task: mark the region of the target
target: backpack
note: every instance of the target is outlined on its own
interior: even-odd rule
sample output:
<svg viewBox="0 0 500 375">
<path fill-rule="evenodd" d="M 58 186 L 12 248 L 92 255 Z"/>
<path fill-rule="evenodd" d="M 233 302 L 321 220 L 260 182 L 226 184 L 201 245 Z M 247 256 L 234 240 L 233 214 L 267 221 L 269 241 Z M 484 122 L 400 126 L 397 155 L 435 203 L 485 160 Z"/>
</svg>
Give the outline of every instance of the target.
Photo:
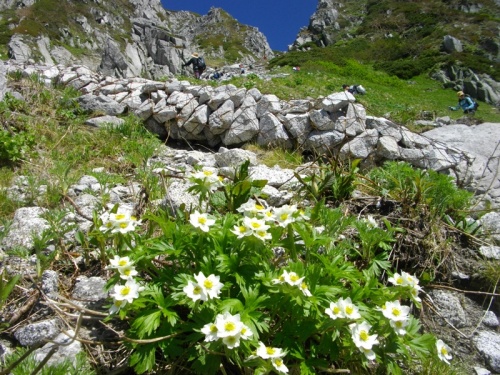
<svg viewBox="0 0 500 375">
<path fill-rule="evenodd" d="M 465 94 L 465 96 L 470 98 L 474 104 L 474 110 L 477 110 L 479 106 L 479 103 L 469 95 L 467 94 Z"/>
<path fill-rule="evenodd" d="M 197 64 L 200 69 L 200 70 L 204 71 L 206 68 L 206 64 L 204 59 L 201 55 L 199 58 L 198 56 L 198 60 L 197 63 L 199 64 Z"/>
</svg>

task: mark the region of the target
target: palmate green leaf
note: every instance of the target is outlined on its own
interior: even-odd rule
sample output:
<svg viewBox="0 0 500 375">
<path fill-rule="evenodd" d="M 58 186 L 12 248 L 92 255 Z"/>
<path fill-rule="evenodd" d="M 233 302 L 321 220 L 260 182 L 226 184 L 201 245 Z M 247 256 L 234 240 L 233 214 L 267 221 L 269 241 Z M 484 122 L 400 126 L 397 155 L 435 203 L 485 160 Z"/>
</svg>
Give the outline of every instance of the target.
<svg viewBox="0 0 500 375">
<path fill-rule="evenodd" d="M 244 306 L 242 302 L 238 299 L 232 298 L 230 299 L 226 299 L 222 301 L 221 302 L 218 307 L 219 311 L 223 312 L 227 311 L 232 313 L 233 314 L 242 312 L 244 310 Z"/>
<path fill-rule="evenodd" d="M 151 335 L 159 327 L 161 323 L 162 311 L 160 310 L 149 310 L 142 313 L 136 318 L 132 324 L 132 328 L 136 333 L 139 338 L 142 339 Z"/>
<path fill-rule="evenodd" d="M 133 367 L 137 374 L 141 374 L 150 371 L 154 368 L 155 364 L 155 360 L 156 344 L 147 344 L 145 345 L 138 345 L 134 350 L 130 358 L 130 365 Z"/>
<path fill-rule="evenodd" d="M 414 338 L 408 342 L 408 346 L 415 351 L 416 354 L 420 357 L 424 357 L 429 355 L 432 351 L 434 347 L 435 341 L 435 337 L 432 335 L 427 333 L 420 336 Z"/>
</svg>

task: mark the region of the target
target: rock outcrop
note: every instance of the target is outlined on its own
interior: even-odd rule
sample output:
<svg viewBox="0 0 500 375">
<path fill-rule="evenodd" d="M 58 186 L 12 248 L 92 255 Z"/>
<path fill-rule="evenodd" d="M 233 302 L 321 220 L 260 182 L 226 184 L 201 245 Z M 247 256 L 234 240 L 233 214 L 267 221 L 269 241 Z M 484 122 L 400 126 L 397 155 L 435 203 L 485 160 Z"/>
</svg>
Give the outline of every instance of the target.
<svg viewBox="0 0 500 375">
<path fill-rule="evenodd" d="M 51 4 L 42 4 L 34 1 L 8 2 L 0 7 L 0 15 L 21 8 L 26 16 L 22 18 L 9 16 L 4 22 L 8 28 L 14 30 L 8 44 L 9 57 L 17 62 L 70 65 L 81 64 L 107 75 L 119 77 L 135 77 L 140 76 L 155 79 L 181 74 L 181 65 L 195 50 L 203 54 L 209 59 L 227 60 L 234 64 L 234 58 L 243 63 L 249 64 L 265 56 L 270 58 L 274 56 L 265 36 L 254 27 L 240 24 L 222 9 L 212 8 L 207 15 L 202 16 L 189 12 L 174 12 L 165 10 L 159 0 L 138 1 L 132 0 L 116 9 L 109 9 L 109 2 L 85 2 L 78 4 L 65 0 L 60 11 L 68 14 L 52 14 L 46 8 Z M 211 42 L 205 50 L 199 45 L 204 37 L 211 38 Z M 226 50 L 228 45 L 238 45 L 238 56 Z M 228 34 L 232 38 L 228 42 Z"/>
<path fill-rule="evenodd" d="M 254 88 L 249 90 L 229 84 L 216 87 L 196 85 L 174 79 L 162 82 L 138 78 L 120 79 L 101 75 L 81 66 L 66 67 L 28 66 L 7 64 L 6 71 L 21 71 L 25 74 L 37 73 L 49 81 L 72 86 L 85 94 L 78 99 L 83 109 L 113 116 L 128 112 L 133 113 L 143 120 L 146 128 L 162 138 L 206 145 L 210 147 L 237 147 L 251 141 L 267 147 L 276 146 L 349 159 L 361 159 L 366 163 L 380 163 L 386 160 L 403 160 L 416 167 L 430 169 L 453 175 L 461 186 L 468 187 L 484 195 L 489 204 L 500 205 L 498 166 L 498 155 L 494 154 L 496 143 L 495 135 L 485 137 L 481 150 L 489 155 L 478 156 L 473 146 L 460 149 L 447 140 L 416 134 L 386 119 L 367 116 L 364 107 L 356 102 L 355 97 L 349 93 L 339 92 L 314 100 L 298 100 L 284 101 L 273 95 L 264 95 Z M 495 131 L 494 126 L 487 129 Z M 486 141 L 490 146 L 484 147 Z M 466 136 L 470 140 L 475 138 Z"/>
</svg>

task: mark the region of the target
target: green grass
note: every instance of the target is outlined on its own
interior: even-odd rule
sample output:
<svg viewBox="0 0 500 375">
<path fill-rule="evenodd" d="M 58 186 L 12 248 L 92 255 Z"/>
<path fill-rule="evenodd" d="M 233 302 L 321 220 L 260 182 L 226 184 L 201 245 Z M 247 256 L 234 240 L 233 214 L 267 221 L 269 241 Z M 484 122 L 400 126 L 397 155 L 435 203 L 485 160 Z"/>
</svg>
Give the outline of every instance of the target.
<svg viewBox="0 0 500 375">
<path fill-rule="evenodd" d="M 274 94 L 283 100 L 311 98 L 316 98 L 340 91 L 342 84 L 362 84 L 367 90 L 367 94 L 356 96 L 357 100 L 365 107 L 368 115 L 377 116 L 387 116 L 392 120 L 400 124 L 410 125 L 419 118 L 422 111 L 430 111 L 437 117 L 449 116 L 455 120 L 463 116 L 462 111 L 450 111 L 448 107 L 456 104 L 456 92 L 450 89 L 444 89 L 440 83 L 425 75 L 420 75 L 408 80 L 404 80 L 375 69 L 369 64 L 364 64 L 351 60 L 347 60 L 341 65 L 325 61 L 303 62 L 300 72 L 293 71 L 290 65 L 271 69 L 271 74 L 284 73 L 289 75 L 285 77 L 262 81 L 255 75 L 234 78 L 229 82 L 246 88 L 256 87 L 264 94 Z M 480 107 L 475 116 L 485 122 L 500 122 L 500 112 L 496 107 L 480 101 Z"/>
</svg>

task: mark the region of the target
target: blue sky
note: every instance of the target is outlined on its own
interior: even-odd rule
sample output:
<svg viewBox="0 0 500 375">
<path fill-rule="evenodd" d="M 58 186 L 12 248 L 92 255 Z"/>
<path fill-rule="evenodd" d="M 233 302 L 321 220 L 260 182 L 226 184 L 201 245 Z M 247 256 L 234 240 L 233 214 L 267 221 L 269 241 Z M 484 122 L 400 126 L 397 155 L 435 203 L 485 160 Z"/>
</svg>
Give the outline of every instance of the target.
<svg viewBox="0 0 500 375">
<path fill-rule="evenodd" d="M 161 0 L 163 7 L 169 10 L 184 10 L 196 12 L 202 15 L 206 15 L 211 6 L 222 8 L 241 23 L 247 25 L 257 27 L 266 37 L 272 50 L 286 51 L 289 44 L 293 43 L 301 27 L 308 26 L 310 16 L 315 12 L 318 2 L 317 0 L 206 0 Z"/>
</svg>

